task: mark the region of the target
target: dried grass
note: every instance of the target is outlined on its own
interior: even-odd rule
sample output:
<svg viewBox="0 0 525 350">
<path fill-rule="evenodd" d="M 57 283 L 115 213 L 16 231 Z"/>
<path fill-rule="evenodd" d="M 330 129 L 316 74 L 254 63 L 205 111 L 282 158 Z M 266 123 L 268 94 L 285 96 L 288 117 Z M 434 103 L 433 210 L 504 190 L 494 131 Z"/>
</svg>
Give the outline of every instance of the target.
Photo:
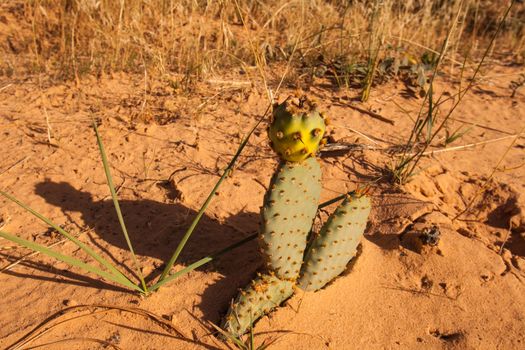
<svg viewBox="0 0 525 350">
<path fill-rule="evenodd" d="M 250 74 L 255 65 L 267 66 L 286 61 L 293 55 L 293 67 L 298 68 L 339 59 L 348 62 L 373 62 L 376 55 L 378 59 L 404 52 L 417 57 L 428 48 L 435 51 L 444 39 L 458 8 L 463 8 L 460 19 L 461 27 L 450 40 L 450 59 L 470 48 L 469 57 L 474 57 L 494 30 L 499 20 L 500 6 L 494 2 L 483 2 L 479 0 L 411 1 L 401 2 L 386 0 L 376 3 L 367 1 L 271 0 L 224 0 L 218 1 L 172 0 L 35 0 L 30 2 L 11 1 L 1 5 L 4 20 L 0 24 L 0 53 L 0 76 L 21 73 L 44 72 L 58 78 L 77 79 L 84 74 L 102 74 L 117 71 L 149 72 L 157 76 L 171 75 L 180 86 L 189 87 L 195 80 L 226 72 Z M 525 6 L 516 6 L 507 23 L 497 45 L 514 53 L 519 61 L 525 52 L 524 27 Z"/>
</svg>

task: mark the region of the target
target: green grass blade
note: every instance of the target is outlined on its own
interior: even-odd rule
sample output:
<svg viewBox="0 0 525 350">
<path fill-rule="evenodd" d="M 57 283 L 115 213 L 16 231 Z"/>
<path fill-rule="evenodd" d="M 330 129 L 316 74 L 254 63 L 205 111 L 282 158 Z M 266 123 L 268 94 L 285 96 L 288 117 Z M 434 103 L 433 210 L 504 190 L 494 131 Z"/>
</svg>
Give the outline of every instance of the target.
<svg viewBox="0 0 525 350">
<path fill-rule="evenodd" d="M 221 184 L 230 173 L 232 171 L 235 164 L 242 151 L 247 144 L 250 137 L 265 117 L 270 108 L 270 104 L 265 112 L 244 138 L 238 148 L 234 156 L 213 188 L 207 198 L 180 242 L 161 275 L 159 281 L 166 279 L 170 271 L 197 225 Z"/>
<path fill-rule="evenodd" d="M 97 127 L 96 122 L 93 123 L 93 124 L 96 135 L 99 148 L 107 181 L 120 225 L 129 249 L 130 250 L 137 275 L 139 278 L 143 289 L 147 294 L 147 286 L 144 279 L 143 275 L 130 239 L 123 217 L 118 200 L 113 181 L 109 167 L 109 165 L 103 143 Z"/>
<path fill-rule="evenodd" d="M 165 284 L 183 275 L 196 269 L 213 260 L 215 260 L 222 255 L 226 253 L 251 241 L 257 237 L 257 234 L 254 234 L 247 237 L 242 240 L 231 245 L 221 250 L 203 258 L 195 262 L 183 269 L 163 279 L 159 279 L 159 281 L 148 289 L 151 291 L 156 290 Z M 352 191 L 345 194 L 336 197 L 332 199 L 322 203 L 318 207 L 319 210 L 327 206 L 337 202 L 343 199 L 348 195 L 355 193 L 356 192 Z"/>
<path fill-rule="evenodd" d="M 250 324 L 250 330 L 249 349 L 252 350 L 256 350 L 255 347 L 254 333 L 253 326 L 253 321 L 251 321 Z"/>
<path fill-rule="evenodd" d="M 159 281 L 148 289 L 151 291 L 156 290 L 165 284 L 175 279 L 192 271 L 209 262 L 216 259 L 220 256 L 236 248 L 241 246 L 257 237 L 257 234 L 254 234 L 247 237 L 242 240 L 231 245 L 221 250 L 203 258 L 189 265 L 185 268 L 163 279 L 159 279 Z"/>
<path fill-rule="evenodd" d="M 44 254 L 66 263 L 92 273 L 107 280 L 111 281 L 137 291 L 142 291 L 141 289 L 130 281 L 122 279 L 112 274 L 102 270 L 96 267 L 85 263 L 77 259 L 61 254 L 41 245 L 21 238 L 2 231 L 0 231 L 0 237 L 1 237 L 25 247 Z"/>
<path fill-rule="evenodd" d="M 318 210 L 335 203 L 342 200 L 347 196 L 349 195 L 353 195 L 357 192 L 353 191 L 351 191 L 333 198 L 320 204 L 319 203 Z"/>
<path fill-rule="evenodd" d="M 0 190 L 0 195 L 1 195 L 18 205 L 53 228 L 62 235 L 74 243 L 80 248 L 84 251 L 90 256 L 102 265 L 108 269 L 113 275 L 119 279 L 121 284 L 132 283 L 127 277 L 109 262 L 103 258 L 90 248 L 86 245 L 60 227 L 49 219 L 34 210 L 27 205 L 20 201 L 16 198 L 7 193 Z"/>
</svg>

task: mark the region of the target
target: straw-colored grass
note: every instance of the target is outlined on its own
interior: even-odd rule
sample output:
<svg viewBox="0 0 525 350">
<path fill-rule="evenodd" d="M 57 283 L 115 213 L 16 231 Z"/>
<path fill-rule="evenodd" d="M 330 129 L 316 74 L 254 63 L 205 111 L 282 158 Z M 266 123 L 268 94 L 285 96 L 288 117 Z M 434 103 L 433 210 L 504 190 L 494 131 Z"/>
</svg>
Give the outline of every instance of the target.
<svg viewBox="0 0 525 350">
<path fill-rule="evenodd" d="M 440 106 L 445 98 L 442 96 L 435 98 L 433 91 L 433 83 L 437 75 L 442 69 L 443 59 L 451 46 L 450 40 L 458 30 L 458 26 L 461 25 L 461 7 L 458 8 L 457 16 L 454 19 L 447 35 L 443 43 L 430 80 L 428 93 L 424 97 L 421 106 L 410 135 L 405 146 L 403 155 L 388 169 L 392 179 L 395 183 L 404 184 L 410 180 L 412 176 L 417 173 L 417 167 L 422 157 L 427 154 L 427 150 L 435 139 L 445 127 L 447 122 L 463 99 L 475 84 L 476 78 L 494 46 L 499 34 L 505 26 L 506 21 L 516 1 L 512 0 L 508 6 L 503 12 L 494 32 L 491 37 L 466 87 L 462 88 L 461 85 L 457 94 L 457 98 L 447 112 L 439 118 Z M 458 130 L 451 135 L 446 135 L 445 143 L 458 138 L 462 137 L 462 132 Z M 466 58 L 461 68 L 461 78 L 465 69 Z"/>
<path fill-rule="evenodd" d="M 262 0 L 233 0 L 211 1 L 179 0 L 35 0 L 31 1 L 11 1 L 2 5 L 7 30 L 0 32 L 0 75 L 44 72 L 56 78 L 78 78 L 86 73 L 103 74 L 121 70 L 139 72 L 147 71 L 157 76 L 168 77 L 177 85 L 188 87 L 197 79 L 224 72 L 252 74 L 251 67 L 260 65 L 264 67 L 287 60 L 293 55 L 293 66 L 299 71 L 331 62 L 342 62 L 347 68 L 359 62 L 369 67 L 363 78 L 365 98 L 373 79 L 374 69 L 380 59 L 405 53 L 418 58 L 425 51 L 437 51 L 447 34 L 454 19 L 458 15 L 459 28 L 449 39 L 449 63 L 469 51 L 469 57 L 477 58 L 501 19 L 501 3 L 477 0 L 413 1 L 400 2 L 391 0 L 376 1 Z M 522 60 L 525 52 L 524 27 L 525 6 L 518 4 L 510 14 L 498 39 L 498 47 L 513 53 L 516 60 Z"/>
</svg>

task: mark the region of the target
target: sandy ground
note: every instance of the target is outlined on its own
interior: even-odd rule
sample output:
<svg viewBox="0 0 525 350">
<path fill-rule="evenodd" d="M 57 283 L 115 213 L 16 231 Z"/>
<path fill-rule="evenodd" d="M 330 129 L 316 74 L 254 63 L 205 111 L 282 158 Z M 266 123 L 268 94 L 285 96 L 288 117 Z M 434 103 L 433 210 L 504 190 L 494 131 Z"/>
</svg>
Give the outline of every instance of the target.
<svg viewBox="0 0 525 350">
<path fill-rule="evenodd" d="M 449 127 L 452 132 L 461 126 L 470 131 L 448 147 L 481 144 L 435 154 L 423 160 L 422 169 L 404 188 L 395 188 L 386 181 L 384 169 L 392 160 L 391 150 L 406 140 L 422 100 L 406 93 L 403 83 L 393 82 L 373 89 L 370 101 L 358 107 L 378 113 L 393 121 L 393 126 L 350 107 L 357 91 L 334 91 L 328 88 L 311 88 L 307 93 L 318 100 L 331 119 L 332 140 L 370 146 L 359 151 L 322 153 L 324 201 L 372 180 L 373 209 L 360 254 L 344 275 L 317 293 L 299 293 L 255 325 L 256 344 L 273 341 L 270 349 L 525 349 L 525 199 L 521 194 L 525 187 L 525 139 L 513 136 L 525 127 L 525 89 L 511 99 L 508 84 L 520 71 L 502 65 L 494 67 L 459 106 Z M 0 128 L 1 132 L 0 187 L 67 229 L 122 268 L 134 266 L 118 225 L 105 179 L 91 123 L 93 117 L 98 119 L 131 238 L 148 281 L 157 277 L 210 190 L 233 155 L 240 140 L 266 108 L 266 97 L 261 87 L 222 77 L 201 85 L 191 94 L 180 94 L 166 82 L 145 82 L 142 76 L 116 75 L 57 85 L 32 79 L 0 81 Z M 214 337 L 210 322 L 218 323 L 238 289 L 245 286 L 263 264 L 253 241 L 143 298 L 42 255 L 30 256 L 9 269 L 4 268 L 30 252 L 0 238 L 0 348 L 8 348 L 51 316 L 48 331 L 22 348 L 71 349 L 111 348 L 109 342 L 123 349 L 221 349 L 229 347 Z M 259 206 L 277 160 L 269 149 L 263 124 L 255 133 L 233 173 L 221 187 L 175 268 L 180 268 L 257 231 Z M 81 251 L 14 204 L 0 198 L 1 229 L 45 245 L 57 244 L 52 249 L 89 261 Z M 442 235 L 436 247 L 418 245 L 415 235 L 431 225 L 437 225 Z M 451 94 L 458 90 L 458 82 L 442 79 L 437 92 Z M 453 220 L 474 199 L 470 211 Z M 148 316 L 133 309 L 147 310 L 159 317 Z M 293 91 L 284 89 L 278 97 L 283 98 Z M 123 307 L 116 311 L 102 306 Z"/>
</svg>

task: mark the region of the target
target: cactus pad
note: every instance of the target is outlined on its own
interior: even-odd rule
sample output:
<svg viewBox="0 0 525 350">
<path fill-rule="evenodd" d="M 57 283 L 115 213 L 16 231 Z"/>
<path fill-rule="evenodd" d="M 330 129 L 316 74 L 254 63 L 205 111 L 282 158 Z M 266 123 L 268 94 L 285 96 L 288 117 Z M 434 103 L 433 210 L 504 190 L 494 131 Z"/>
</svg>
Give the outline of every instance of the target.
<svg viewBox="0 0 525 350">
<path fill-rule="evenodd" d="M 268 130 L 268 132 L 272 147 L 277 154 L 283 159 L 287 161 L 298 162 L 315 155 L 322 140 L 326 128 L 324 119 L 318 111 L 315 103 L 304 97 L 296 101 L 288 99 L 281 104 L 274 106 L 272 122 Z"/>
<path fill-rule="evenodd" d="M 300 163 L 281 162 L 271 181 L 269 189 L 265 196 L 264 205 L 261 209 L 262 222 L 260 232 L 259 241 L 270 271 L 274 271 L 277 276 L 282 279 L 294 280 L 298 278 L 304 254 L 308 234 L 317 211 L 317 207 L 321 189 L 321 171 L 320 166 L 316 159 L 312 157 Z"/>
<path fill-rule="evenodd" d="M 363 196 L 361 197 L 348 197 L 341 203 L 322 228 L 318 237 L 315 238 L 307 254 L 301 270 L 301 276 L 297 284 L 303 289 L 309 291 L 314 291 L 320 289 L 344 271 L 349 261 L 353 258 L 357 251 L 357 247 L 364 232 L 370 210 L 370 201 L 368 197 Z"/>
<path fill-rule="evenodd" d="M 238 337 L 247 332 L 251 325 L 262 316 L 268 313 L 272 309 L 278 306 L 293 294 L 293 282 L 285 280 L 281 280 L 274 275 L 262 275 L 257 278 L 245 289 L 240 292 L 227 314 L 223 323 L 223 329 L 232 335 Z"/>
</svg>

